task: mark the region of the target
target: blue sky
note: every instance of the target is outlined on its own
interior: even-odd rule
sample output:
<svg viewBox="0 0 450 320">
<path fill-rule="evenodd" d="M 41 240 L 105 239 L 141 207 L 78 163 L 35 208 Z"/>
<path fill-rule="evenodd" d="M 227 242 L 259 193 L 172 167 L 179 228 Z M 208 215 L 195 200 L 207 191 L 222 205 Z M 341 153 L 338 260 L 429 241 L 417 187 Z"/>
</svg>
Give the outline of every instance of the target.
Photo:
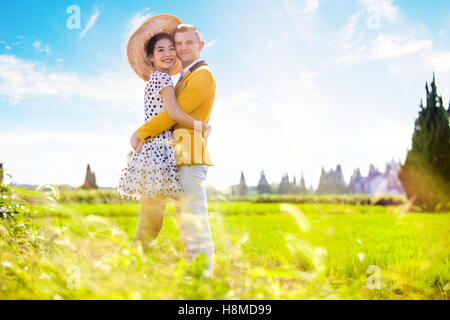
<svg viewBox="0 0 450 320">
<path fill-rule="evenodd" d="M 338 0 L 179 1 L 3 1 L 0 6 L 0 158 L 16 183 L 67 183 L 74 186 L 82 184 L 87 163 L 91 164 L 100 186 L 116 186 L 121 169 L 126 163 L 130 136 L 143 122 L 143 89 L 145 85 L 129 67 L 125 52 L 127 38 L 138 24 L 154 14 L 167 13 L 177 15 L 183 22 L 197 25 L 203 35 L 206 46 L 202 54 L 215 74 L 217 85 L 216 99 L 210 123 L 214 129 L 208 142 L 214 166 L 210 168 L 208 182 L 219 187 L 236 183 L 242 169 L 249 184 L 256 184 L 261 169 L 265 170 L 269 180 L 278 182 L 285 171 L 298 177 L 303 173 L 307 184 L 316 187 L 322 166 L 328 170 L 341 163 L 347 183 L 354 169 L 359 167 L 363 175 L 368 173 L 369 163 L 373 163 L 382 171 L 390 159 L 403 161 L 410 146 L 414 121 L 418 113 L 420 100 L 425 94 L 424 85 L 436 71 L 438 90 L 447 105 L 450 97 L 450 5 L 449 1 Z M 81 13 L 80 29 L 67 29 L 66 22 L 70 15 L 66 11 L 70 5 L 78 5 Z"/>
</svg>

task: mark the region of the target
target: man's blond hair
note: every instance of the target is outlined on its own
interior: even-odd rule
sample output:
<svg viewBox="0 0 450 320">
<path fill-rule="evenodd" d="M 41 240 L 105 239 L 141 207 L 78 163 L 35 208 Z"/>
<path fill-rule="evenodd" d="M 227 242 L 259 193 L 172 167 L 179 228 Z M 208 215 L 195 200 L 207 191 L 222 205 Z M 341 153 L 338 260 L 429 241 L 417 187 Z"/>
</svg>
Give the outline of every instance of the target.
<svg viewBox="0 0 450 320">
<path fill-rule="evenodd" d="M 200 42 L 202 42 L 202 39 L 201 34 L 195 26 L 188 24 L 179 24 L 176 28 L 173 34 L 173 35 L 175 38 L 175 34 L 181 32 L 185 32 L 189 30 L 195 31 L 194 32 L 199 41 Z"/>
</svg>

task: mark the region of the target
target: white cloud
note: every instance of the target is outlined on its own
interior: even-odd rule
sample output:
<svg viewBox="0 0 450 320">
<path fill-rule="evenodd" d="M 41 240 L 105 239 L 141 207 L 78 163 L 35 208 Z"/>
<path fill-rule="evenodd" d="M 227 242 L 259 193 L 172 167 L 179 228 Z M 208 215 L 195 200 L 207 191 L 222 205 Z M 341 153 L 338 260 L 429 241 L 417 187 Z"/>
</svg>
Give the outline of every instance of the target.
<svg viewBox="0 0 450 320">
<path fill-rule="evenodd" d="M 341 30 L 338 38 L 341 44 L 337 48 L 338 53 L 335 57 L 335 67 L 346 68 L 362 64 L 368 61 L 379 61 L 380 67 L 384 67 L 389 77 L 400 81 L 404 84 L 411 85 L 418 82 L 423 83 L 425 79 L 429 79 L 432 71 L 436 71 L 438 80 L 444 93 L 450 85 L 450 57 L 448 49 L 437 49 L 435 45 L 439 41 L 425 26 L 406 19 L 392 0 L 359 0 L 360 8 L 348 18 L 346 25 Z M 368 20 L 375 17 L 379 19 L 379 29 L 368 29 Z"/>
<path fill-rule="evenodd" d="M 140 11 L 128 22 L 127 31 L 128 35 L 131 36 L 131 35 L 142 23 L 150 18 L 153 14 L 154 13 L 150 12 L 150 8 L 146 8 Z"/>
<path fill-rule="evenodd" d="M 439 52 L 429 57 L 429 63 L 432 68 L 437 71 L 438 70 L 442 72 L 450 73 L 450 51 L 446 51 L 448 52 Z"/>
<path fill-rule="evenodd" d="M 300 43 L 308 50 L 312 50 L 330 43 L 333 39 L 325 32 L 327 21 L 322 20 L 319 13 L 320 1 L 312 0 L 253 0 L 257 9 L 261 8 L 265 12 L 267 16 L 263 18 L 270 27 L 263 32 L 267 35 L 260 40 L 266 44 L 265 47 L 270 43 L 274 46 L 276 42 L 282 42 L 289 46 L 295 43 Z M 251 21 L 247 28 L 253 28 L 253 34 L 249 34 L 249 37 L 254 38 L 256 32 L 261 32 L 260 28 L 253 27 Z M 244 29 L 243 33 L 250 33 Z M 277 41 L 271 40 L 275 37 Z"/>
<path fill-rule="evenodd" d="M 361 9 L 349 17 L 346 24 L 341 30 L 338 38 L 340 42 L 334 64 L 339 68 L 347 68 L 363 64 L 369 61 L 380 63 L 379 68 L 386 70 L 388 78 L 400 81 L 405 85 L 423 84 L 426 79 L 430 79 L 432 71 L 436 72 L 437 81 L 440 85 L 441 93 L 447 96 L 450 95 L 448 88 L 450 88 L 450 52 L 448 48 L 439 47 L 439 40 L 424 25 L 415 23 L 406 19 L 392 1 L 382 0 L 384 1 L 360 0 Z M 368 29 L 366 21 L 374 12 L 369 10 L 369 6 L 379 8 L 380 20 L 380 29 Z"/>
<path fill-rule="evenodd" d="M 207 50 L 211 48 L 211 47 L 217 43 L 218 39 L 217 38 L 208 42 L 204 45 L 204 49 Z"/>
<path fill-rule="evenodd" d="M 319 0 L 305 0 L 304 11 L 306 13 L 311 13 L 317 11 L 319 7 Z"/>
<path fill-rule="evenodd" d="M 48 183 L 58 184 L 67 183 L 73 186 L 78 186 L 83 183 L 86 167 L 88 163 L 95 172 L 98 184 L 102 186 L 117 186 L 119 176 L 121 168 L 125 167 L 128 153 L 131 149 L 129 142 L 132 132 L 136 129 L 135 126 L 122 127 L 111 130 L 107 129 L 87 132 L 55 131 L 36 129 L 18 128 L 12 132 L 0 132 L 0 153 L 5 166 L 5 170 L 13 175 L 12 180 L 16 182 L 33 184 Z M 34 156 L 30 161 L 30 154 Z"/>
<path fill-rule="evenodd" d="M 360 7 L 358 11 L 351 15 L 346 24 L 342 29 L 339 36 L 341 43 L 341 47 L 346 50 L 351 51 L 355 48 L 360 47 L 364 44 L 367 44 L 368 39 L 376 32 L 386 28 L 386 23 L 400 23 L 402 18 L 398 9 L 394 4 L 392 0 L 359 0 Z"/>
<path fill-rule="evenodd" d="M 5 46 L 5 47 L 7 50 L 11 50 L 11 47 L 9 46 Z"/>
<path fill-rule="evenodd" d="M 55 96 L 61 98 L 66 98 L 74 96 L 89 98 L 109 103 L 124 110 L 136 110 L 139 108 L 131 107 L 142 103 L 143 91 L 145 83 L 137 77 L 131 75 L 114 73 L 105 73 L 87 77 L 82 77 L 75 73 L 57 72 L 49 72 L 35 62 L 20 59 L 12 55 L 0 55 L 0 95 L 8 98 L 10 102 L 17 102 L 24 99 L 39 96 Z"/>
<path fill-rule="evenodd" d="M 270 16 L 279 17 L 293 16 L 304 15 L 308 15 L 317 12 L 319 8 L 320 4 L 320 0 L 257 0 L 253 0 L 253 2 L 261 6 Z"/>
<path fill-rule="evenodd" d="M 150 10 L 151 9 L 147 7 L 137 13 L 128 21 L 127 26 L 125 29 L 124 38 L 125 40 L 122 45 L 122 51 L 126 52 L 126 47 L 128 43 L 128 41 L 133 32 L 144 22 L 154 15 Z M 126 59 L 125 55 L 123 59 Z"/>
<path fill-rule="evenodd" d="M 395 59 L 426 49 L 431 49 L 432 45 L 432 40 L 421 40 L 406 42 L 402 42 L 400 38 L 396 36 L 385 35 L 381 34 L 374 41 L 372 45 L 372 49 L 367 58 L 371 60 L 384 59 Z"/>
<path fill-rule="evenodd" d="M 380 15 L 381 17 L 390 21 L 396 21 L 399 17 L 399 11 L 397 7 L 393 4 L 393 0 L 359 0 L 358 2 L 362 5 L 364 10 L 369 13 L 375 13 Z"/>
<path fill-rule="evenodd" d="M 95 11 L 93 15 L 90 18 L 86 26 L 80 34 L 80 39 L 84 37 L 87 32 L 94 26 L 97 20 L 100 13 L 100 12 L 97 6 L 94 6 Z"/>
<path fill-rule="evenodd" d="M 360 47 L 354 48 L 348 53 L 341 56 L 337 62 L 351 65 L 365 61 L 372 60 L 383 60 L 398 59 L 411 54 L 418 53 L 419 51 L 430 50 L 432 49 L 432 40 L 418 40 L 402 39 L 398 36 L 394 35 L 380 34 L 368 45 L 361 45 Z"/>
<path fill-rule="evenodd" d="M 42 43 L 39 41 L 34 41 L 32 45 L 35 48 L 36 52 L 44 52 L 44 51 L 48 54 L 52 53 L 51 52 L 51 50 L 49 46 L 42 46 Z"/>
<path fill-rule="evenodd" d="M 359 12 L 355 13 L 348 19 L 347 23 L 344 27 L 341 32 L 341 36 L 343 45 L 343 47 L 347 49 L 351 46 L 351 41 L 355 32 L 355 28 L 359 18 L 360 18 L 361 12 L 360 10 Z"/>
<path fill-rule="evenodd" d="M 111 116 L 109 115 L 103 115 L 101 119 L 101 127 L 106 129 L 110 129 L 112 125 L 111 122 Z"/>
</svg>

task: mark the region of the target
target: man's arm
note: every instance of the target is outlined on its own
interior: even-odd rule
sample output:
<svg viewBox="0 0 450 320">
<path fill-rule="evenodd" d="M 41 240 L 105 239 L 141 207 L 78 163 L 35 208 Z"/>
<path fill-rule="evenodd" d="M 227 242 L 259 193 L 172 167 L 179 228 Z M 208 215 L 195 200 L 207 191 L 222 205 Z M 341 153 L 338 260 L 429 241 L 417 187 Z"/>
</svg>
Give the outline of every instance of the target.
<svg viewBox="0 0 450 320">
<path fill-rule="evenodd" d="M 195 72 L 189 77 L 187 86 L 182 90 L 177 98 L 178 103 L 181 109 L 188 114 L 192 113 L 204 100 L 209 98 L 213 93 L 213 86 L 214 80 L 212 75 L 209 70 L 201 69 Z M 136 132 L 137 135 L 142 143 L 144 143 L 164 131 L 170 128 L 177 123 L 171 119 L 167 110 L 165 110 L 140 127 Z"/>
</svg>

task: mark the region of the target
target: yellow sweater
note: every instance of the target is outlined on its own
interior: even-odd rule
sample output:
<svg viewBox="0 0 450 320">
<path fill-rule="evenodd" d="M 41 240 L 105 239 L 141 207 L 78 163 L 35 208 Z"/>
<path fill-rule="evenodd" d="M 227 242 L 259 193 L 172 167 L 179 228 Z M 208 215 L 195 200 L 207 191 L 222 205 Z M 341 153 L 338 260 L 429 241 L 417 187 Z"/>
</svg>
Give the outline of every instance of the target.
<svg viewBox="0 0 450 320">
<path fill-rule="evenodd" d="M 144 143 L 148 141 L 162 132 L 174 126 L 174 144 L 177 166 L 189 164 L 202 164 L 212 166 L 209 153 L 207 149 L 207 141 L 202 137 L 202 133 L 175 123 L 170 117 L 167 110 L 165 110 L 140 127 L 136 132 L 140 140 Z M 215 96 L 216 82 L 211 70 L 205 65 L 191 71 L 186 72 L 181 82 L 176 87 L 176 95 L 178 103 L 183 110 L 197 120 L 208 123 Z"/>
</svg>

